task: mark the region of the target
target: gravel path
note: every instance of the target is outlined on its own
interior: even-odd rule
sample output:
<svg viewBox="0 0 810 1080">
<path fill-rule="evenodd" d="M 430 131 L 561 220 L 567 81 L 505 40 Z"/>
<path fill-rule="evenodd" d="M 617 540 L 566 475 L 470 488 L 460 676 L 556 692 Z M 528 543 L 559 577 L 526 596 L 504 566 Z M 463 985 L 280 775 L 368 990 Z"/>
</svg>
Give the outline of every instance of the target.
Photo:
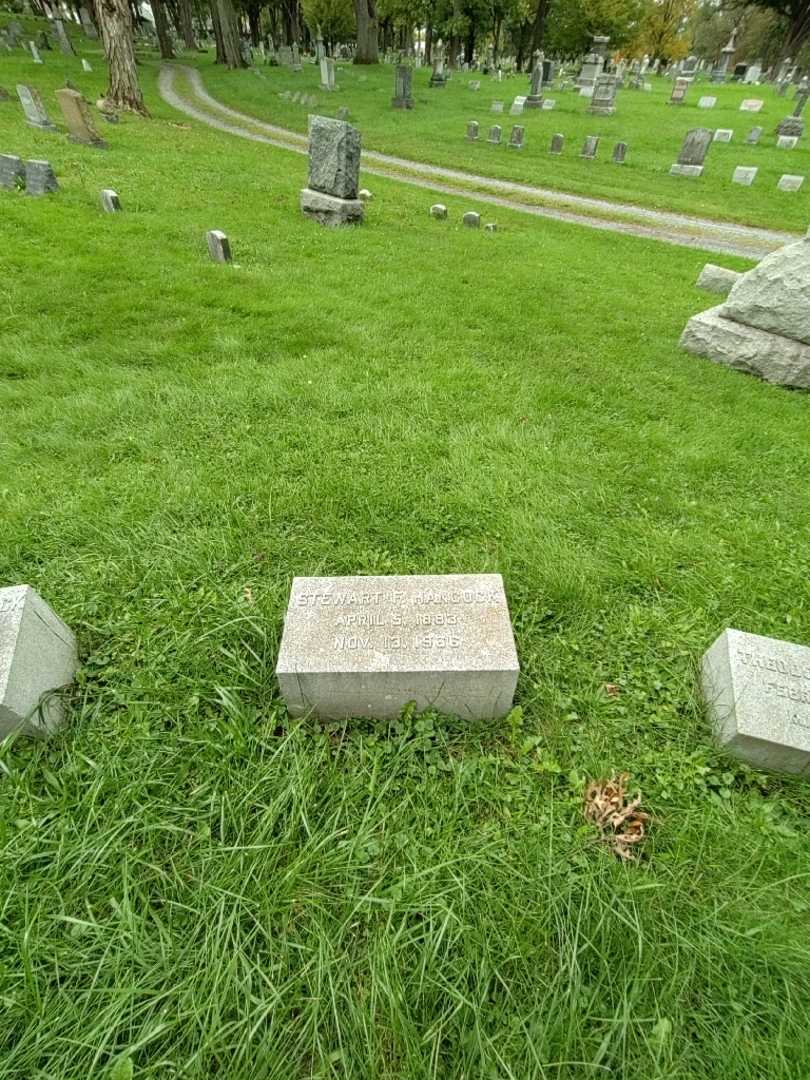
<svg viewBox="0 0 810 1080">
<path fill-rule="evenodd" d="M 362 151 L 362 167 L 365 172 L 430 190 L 537 216 L 571 222 L 593 228 L 660 240 L 668 243 L 758 260 L 771 251 L 797 238 L 794 234 L 731 224 L 592 198 L 500 180 L 399 158 L 372 151 Z M 236 136 L 304 154 L 307 149 L 307 137 L 278 126 L 269 124 L 220 103 L 207 92 L 198 71 L 182 65 L 162 65 L 159 83 L 160 95 L 172 107 L 209 126 Z M 180 94 L 175 87 L 175 75 L 179 71 L 190 81 L 192 99 Z M 456 181 L 484 187 L 490 191 L 470 190 L 447 182 Z M 537 205 L 521 200 L 521 196 L 544 201 L 545 205 Z"/>
</svg>

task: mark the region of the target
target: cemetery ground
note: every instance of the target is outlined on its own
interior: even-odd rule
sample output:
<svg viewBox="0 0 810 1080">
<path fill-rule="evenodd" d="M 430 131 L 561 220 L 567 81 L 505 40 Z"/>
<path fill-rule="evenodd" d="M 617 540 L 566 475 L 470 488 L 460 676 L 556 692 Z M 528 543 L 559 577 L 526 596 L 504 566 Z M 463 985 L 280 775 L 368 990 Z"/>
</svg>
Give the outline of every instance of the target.
<svg viewBox="0 0 810 1080">
<path fill-rule="evenodd" d="M 794 1078 L 809 1072 L 810 867 L 806 780 L 756 773 L 715 749 L 696 692 L 697 659 L 725 626 L 810 642 L 807 399 L 680 352 L 676 343 L 687 318 L 713 301 L 693 288 L 706 254 L 498 210 L 496 235 L 461 228 L 474 199 L 447 198 L 449 221 L 428 219 L 429 194 L 389 180 L 360 177 L 375 192 L 362 227 L 329 232 L 299 215 L 305 159 L 189 123 L 159 100 L 153 63 L 141 69 L 152 121 L 123 116 L 102 152 L 24 126 L 17 102 L 0 103 L 2 151 L 52 161 L 62 192 L 39 199 L 2 191 L 1 581 L 32 583 L 79 635 L 83 665 L 66 726 L 47 743 L 7 742 L 0 749 L 0 1077 L 123 1077 L 592 1078 Z M 521 661 L 518 707 L 505 722 L 476 725 L 430 714 L 387 724 L 290 722 L 277 698 L 272 669 L 294 574 L 503 573 Z M 581 815 L 585 781 L 629 770 L 653 821 L 639 861 L 620 864 Z M 93 100 L 104 78 L 54 54 L 35 70 L 17 54 L 2 57 L 3 83 L 35 82 L 55 118 L 54 91 L 68 76 Z M 234 265 L 209 262 L 203 234 L 216 227 L 230 236 Z M 100 189 L 117 190 L 124 212 L 102 215 Z"/>
</svg>

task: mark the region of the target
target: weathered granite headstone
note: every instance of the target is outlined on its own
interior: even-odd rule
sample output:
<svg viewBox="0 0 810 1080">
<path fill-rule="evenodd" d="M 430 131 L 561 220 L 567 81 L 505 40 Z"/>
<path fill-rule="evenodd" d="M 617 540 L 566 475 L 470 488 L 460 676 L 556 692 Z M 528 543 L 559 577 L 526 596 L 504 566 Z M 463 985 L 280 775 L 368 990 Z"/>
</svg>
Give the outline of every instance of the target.
<svg viewBox="0 0 810 1080">
<path fill-rule="evenodd" d="M 52 23 L 60 48 L 63 54 L 67 56 L 74 56 L 75 52 L 66 31 L 63 23 L 61 19 L 54 19 Z"/>
<path fill-rule="evenodd" d="M 363 203 L 357 197 L 361 148 L 360 132 L 347 123 L 326 117 L 312 116 L 309 123 L 309 185 L 301 191 L 301 207 L 304 214 L 330 226 L 361 222 L 363 218 Z"/>
<path fill-rule="evenodd" d="M 480 215 L 476 212 L 469 211 L 464 214 L 462 220 L 464 226 L 472 228 L 480 228 Z"/>
<path fill-rule="evenodd" d="M 612 115 L 615 111 L 615 101 L 617 89 L 617 80 L 616 75 L 600 74 L 596 80 L 590 102 L 587 111 L 592 114 L 603 115 Z"/>
<path fill-rule="evenodd" d="M 23 107 L 28 125 L 43 130 L 56 131 L 55 127 L 49 119 L 40 95 L 36 89 L 19 83 L 16 88 L 19 99 Z"/>
<path fill-rule="evenodd" d="M 740 111 L 759 113 L 764 105 L 764 101 L 760 99 L 744 99 L 740 105 L 739 110 Z"/>
<path fill-rule="evenodd" d="M 480 84 L 481 86 L 480 80 L 473 80 L 468 83 L 469 89 L 474 92 L 480 91 Z"/>
<path fill-rule="evenodd" d="M 688 130 L 676 163 L 671 166 L 670 175 L 681 175 L 689 177 L 696 177 L 702 174 L 706 155 L 713 139 L 713 133 L 710 129 L 702 128 Z"/>
<path fill-rule="evenodd" d="M 448 215 L 447 208 L 444 204 L 435 204 L 430 207 L 430 216 L 437 219 L 446 219 Z"/>
<path fill-rule="evenodd" d="M 510 135 L 508 146 L 509 148 L 518 149 L 523 149 L 524 145 L 525 128 L 520 125 L 513 125 Z"/>
<path fill-rule="evenodd" d="M 392 99 L 392 107 L 399 109 L 412 109 L 414 104 L 412 93 L 412 70 L 410 66 L 401 64 L 396 66 L 395 71 L 395 93 Z"/>
<path fill-rule="evenodd" d="M 684 102 L 690 83 L 689 79 L 678 77 L 675 81 L 669 101 L 670 104 L 681 104 Z"/>
<path fill-rule="evenodd" d="M 97 40 L 98 34 L 92 18 L 87 8 L 83 5 L 80 9 L 80 18 L 83 30 L 86 37 L 92 40 Z"/>
<path fill-rule="evenodd" d="M 103 210 L 108 213 L 113 213 L 120 212 L 122 208 L 118 194 L 112 189 L 103 189 L 100 194 L 100 197 Z"/>
<path fill-rule="evenodd" d="M 489 233 L 493 233 L 497 231 L 497 223 L 488 223 L 484 225 L 484 232 Z"/>
<path fill-rule="evenodd" d="M 681 346 L 691 353 L 761 377 L 767 381 L 799 389 L 810 389 L 810 237 L 771 252 L 736 282 L 724 303 L 690 318 L 681 338 Z"/>
<path fill-rule="evenodd" d="M 777 183 L 777 189 L 779 190 L 792 192 L 797 191 L 802 187 L 805 178 L 803 175 L 783 174 Z"/>
<path fill-rule="evenodd" d="M 445 71 L 444 56 L 440 53 L 433 57 L 432 64 L 432 71 L 429 83 L 430 88 L 441 88 L 445 86 L 447 81 L 447 77 Z"/>
<path fill-rule="evenodd" d="M 738 272 L 714 264 L 706 263 L 703 268 L 696 282 L 696 287 L 704 291 L 715 293 L 726 297 L 733 286 L 742 275 Z"/>
<path fill-rule="evenodd" d="M 746 138 L 746 144 L 753 145 L 757 145 L 763 132 L 763 127 L 755 126 L 751 131 Z"/>
<path fill-rule="evenodd" d="M 798 138 L 796 136 L 784 135 L 778 135 L 776 142 L 777 149 L 794 149 L 798 142 Z"/>
<path fill-rule="evenodd" d="M 709 109 L 715 107 L 717 100 L 716 96 L 702 96 L 698 102 L 698 107 L 704 109 Z"/>
<path fill-rule="evenodd" d="M 65 122 L 68 128 L 70 141 L 103 149 L 107 145 L 93 126 L 88 107 L 82 95 L 74 90 L 64 88 L 56 91 L 56 95 Z"/>
<path fill-rule="evenodd" d="M 564 145 L 564 135 L 560 133 L 555 133 L 552 137 L 549 151 L 551 154 L 558 155 L 562 153 Z"/>
<path fill-rule="evenodd" d="M 491 104 L 491 112 L 496 113 L 502 113 L 503 111 L 504 105 L 503 101 L 493 101 Z"/>
<path fill-rule="evenodd" d="M 32 57 L 35 64 L 41 64 L 43 63 L 36 45 L 33 41 L 29 41 L 29 46 Z"/>
<path fill-rule="evenodd" d="M 522 115 L 526 104 L 527 98 L 524 96 L 516 96 L 514 99 L 509 111 L 510 115 L 515 116 Z"/>
<path fill-rule="evenodd" d="M 477 141 L 479 137 L 479 124 L 475 121 L 470 121 L 467 125 L 467 132 L 466 137 L 468 141 Z"/>
<path fill-rule="evenodd" d="M 733 129 L 716 129 L 713 137 L 713 141 L 721 143 L 731 143 L 733 136 Z"/>
<path fill-rule="evenodd" d="M 17 730 L 29 735 L 46 735 L 58 725 L 63 716 L 62 702 L 55 692 L 73 683 L 78 666 L 77 644 L 74 635 L 30 585 L 0 588 L 0 739 Z"/>
<path fill-rule="evenodd" d="M 33 159 L 25 162 L 25 180 L 26 194 L 32 196 L 40 196 L 59 191 L 59 186 L 52 168 L 48 161 Z"/>
<path fill-rule="evenodd" d="M 278 55 L 280 65 L 290 67 L 293 63 L 293 53 L 291 47 L 287 45 L 279 46 Z"/>
<path fill-rule="evenodd" d="M 358 198 L 364 202 L 368 202 L 373 200 L 373 193 L 368 189 L 363 188 L 358 191 Z"/>
<path fill-rule="evenodd" d="M 493 125 L 490 129 L 487 141 L 494 145 L 499 145 L 501 141 L 502 129 L 500 125 Z"/>
<path fill-rule="evenodd" d="M 721 745 L 735 756 L 756 767 L 800 774 L 810 771 L 810 648 L 782 640 L 747 633 L 730 628 L 723 632 L 703 657 L 701 668 L 702 691 L 714 732 Z"/>
<path fill-rule="evenodd" d="M 7 190 L 15 190 L 23 187 L 25 180 L 25 169 L 22 161 L 18 156 L 4 154 L 0 154 L 0 188 Z"/>
<path fill-rule="evenodd" d="M 525 101 L 526 108 L 533 109 L 541 108 L 543 100 L 542 90 L 543 80 L 543 69 L 544 57 L 542 51 L 536 50 L 533 56 L 533 64 L 531 76 L 530 92 Z"/>
<path fill-rule="evenodd" d="M 320 61 L 320 69 L 321 89 L 330 92 L 335 90 L 335 64 L 334 59 L 325 56 Z"/>
<path fill-rule="evenodd" d="M 545 111 L 551 111 L 555 108 L 556 104 L 556 99 L 544 98 L 542 104 L 542 109 Z"/>
<path fill-rule="evenodd" d="M 211 230 L 206 233 L 206 238 L 209 255 L 213 261 L 221 263 L 228 263 L 232 261 L 232 255 L 229 240 L 226 234 L 219 230 Z"/>
<path fill-rule="evenodd" d="M 292 716 L 313 715 L 334 720 L 354 717 L 397 718 L 408 703 L 414 702 L 418 712 L 429 708 L 475 720 L 506 716 L 512 706 L 519 666 L 501 575 L 486 574 L 406 577 L 294 578 L 276 670 L 281 693 Z"/>
<path fill-rule="evenodd" d="M 291 45 L 292 61 L 292 68 L 294 72 L 302 72 L 302 66 L 300 60 L 300 51 L 298 42 L 296 41 Z"/>
<path fill-rule="evenodd" d="M 597 154 L 599 142 L 599 137 L 595 136 L 587 136 L 584 141 L 580 156 L 589 159 L 594 159 Z"/>
<path fill-rule="evenodd" d="M 612 154 L 612 163 L 621 164 L 625 163 L 627 151 L 628 148 L 626 143 L 620 140 L 614 147 Z"/>
<path fill-rule="evenodd" d="M 81 60 L 83 70 L 87 73 L 92 73 L 92 67 L 90 63 L 86 59 L 82 58 L 82 62 Z"/>
<path fill-rule="evenodd" d="M 758 171 L 757 167 L 747 167 L 739 166 L 734 169 L 731 182 L 745 186 L 751 186 L 756 176 Z"/>
</svg>

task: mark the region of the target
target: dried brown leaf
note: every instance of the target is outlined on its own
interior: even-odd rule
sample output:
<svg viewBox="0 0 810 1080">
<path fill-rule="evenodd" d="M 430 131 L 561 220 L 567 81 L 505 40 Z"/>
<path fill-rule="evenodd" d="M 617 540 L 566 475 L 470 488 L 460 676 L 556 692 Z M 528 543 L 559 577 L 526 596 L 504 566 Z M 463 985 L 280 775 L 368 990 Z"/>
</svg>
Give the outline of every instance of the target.
<svg viewBox="0 0 810 1080">
<path fill-rule="evenodd" d="M 636 848 L 646 836 L 646 823 L 650 821 L 650 815 L 641 809 L 641 794 L 631 799 L 627 798 L 626 789 L 629 773 L 622 773 L 615 777 L 591 782 L 586 788 L 583 812 L 586 820 L 594 824 L 599 831 L 601 840 L 619 857 L 629 861 L 636 857 Z"/>
</svg>

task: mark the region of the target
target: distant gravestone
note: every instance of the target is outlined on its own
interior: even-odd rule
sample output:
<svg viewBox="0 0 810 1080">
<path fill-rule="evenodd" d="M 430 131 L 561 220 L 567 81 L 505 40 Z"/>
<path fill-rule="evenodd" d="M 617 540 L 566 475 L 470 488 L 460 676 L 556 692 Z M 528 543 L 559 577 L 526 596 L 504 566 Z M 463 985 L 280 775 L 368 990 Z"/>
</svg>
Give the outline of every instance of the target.
<svg viewBox="0 0 810 1080">
<path fill-rule="evenodd" d="M 395 93 L 392 99 L 392 106 L 395 108 L 408 110 L 413 108 L 414 103 L 412 95 L 412 69 L 406 65 L 397 65 L 395 69 Z"/>
<path fill-rule="evenodd" d="M 62 702 L 55 692 L 73 683 L 78 666 L 77 639 L 31 586 L 22 585 L 0 589 L 0 738 L 4 738 L 16 730 L 29 735 L 46 735 L 58 725 L 63 716 Z"/>
<path fill-rule="evenodd" d="M 702 174 L 706 155 L 714 135 L 710 129 L 702 128 L 689 130 L 685 138 L 676 163 L 671 166 L 669 174 L 696 177 Z"/>
<path fill-rule="evenodd" d="M 669 101 L 670 104 L 683 104 L 690 84 L 690 79 L 680 77 L 675 80 Z"/>
<path fill-rule="evenodd" d="M 777 148 L 782 149 L 794 149 L 799 139 L 795 136 L 785 135 L 780 135 L 777 137 L 776 144 Z"/>
<path fill-rule="evenodd" d="M 66 31 L 62 20 L 57 18 L 53 20 L 52 24 L 62 53 L 67 56 L 74 56 L 75 52 Z"/>
<path fill-rule="evenodd" d="M 491 144 L 495 145 L 499 145 L 501 141 L 502 129 L 500 125 L 493 125 L 490 129 L 487 141 Z"/>
<path fill-rule="evenodd" d="M 12 155 L 0 154 L 0 188 L 7 190 L 14 190 L 24 186 L 25 178 L 25 169 L 22 161 L 19 157 Z"/>
<path fill-rule="evenodd" d="M 466 137 L 468 141 L 477 141 L 479 137 L 479 124 L 475 121 L 470 121 L 467 125 L 467 132 Z"/>
<path fill-rule="evenodd" d="M 514 116 L 523 114 L 527 99 L 525 96 L 516 96 L 510 108 L 510 115 Z"/>
<path fill-rule="evenodd" d="M 717 100 L 716 96 L 702 96 L 698 102 L 698 107 L 702 109 L 709 109 L 715 107 Z"/>
<path fill-rule="evenodd" d="M 97 40 L 98 34 L 94 22 L 87 8 L 83 5 L 80 9 L 80 18 L 83 30 L 86 37 L 92 40 Z"/>
<path fill-rule="evenodd" d="M 592 114 L 601 115 L 612 115 L 615 111 L 615 101 L 617 89 L 617 76 L 606 74 L 599 74 L 595 81 L 590 103 L 587 111 Z"/>
<path fill-rule="evenodd" d="M 747 167 L 739 166 L 734 169 L 731 182 L 745 186 L 751 186 L 757 174 L 758 169 L 755 167 Z"/>
<path fill-rule="evenodd" d="M 103 210 L 107 213 L 114 213 L 121 212 L 122 208 L 118 194 L 112 189 L 103 189 L 100 194 L 101 203 Z"/>
<path fill-rule="evenodd" d="M 799 190 L 802 186 L 805 179 L 803 175 L 783 174 L 780 178 L 777 184 L 777 189 L 783 191 L 794 192 Z"/>
<path fill-rule="evenodd" d="M 232 261 L 232 255 L 229 241 L 227 235 L 223 232 L 219 230 L 211 230 L 206 233 L 207 246 L 210 258 L 214 261 L 220 263 L 228 263 Z"/>
<path fill-rule="evenodd" d="M 524 145 L 525 128 L 520 125 L 513 125 L 510 135 L 508 146 L 509 148 L 518 149 L 523 149 Z"/>
<path fill-rule="evenodd" d="M 312 116 L 310 120 L 309 141 L 309 171 L 308 186 L 301 191 L 301 208 L 304 214 L 325 225 L 334 226 L 361 222 L 363 218 L 363 203 L 357 197 L 361 148 L 360 132 L 347 123 L 326 117 Z"/>
<path fill-rule="evenodd" d="M 35 197 L 59 191 L 59 186 L 52 168 L 48 161 L 33 159 L 26 162 L 25 167 L 25 178 L 26 194 Z"/>
<path fill-rule="evenodd" d="M 584 141 L 580 156 L 587 159 L 594 159 L 597 154 L 599 142 L 599 137 L 595 136 L 587 136 Z"/>
<path fill-rule="evenodd" d="M 438 219 L 446 219 L 448 215 L 447 208 L 444 204 L 433 204 L 430 209 L 429 213 L 431 217 Z"/>
<path fill-rule="evenodd" d="M 325 56 L 320 61 L 321 89 L 330 92 L 335 91 L 335 64 L 334 59 Z"/>
<path fill-rule="evenodd" d="M 564 146 L 564 135 L 561 133 L 555 133 L 552 137 L 549 150 L 550 154 L 559 155 L 562 153 Z"/>
<path fill-rule="evenodd" d="M 419 712 L 428 708 L 472 720 L 504 717 L 512 707 L 519 666 L 501 575 L 484 574 L 413 577 L 294 578 L 276 669 L 281 695 L 292 716 L 312 715 L 333 720 L 360 717 L 396 719 L 411 701 Z"/>
<path fill-rule="evenodd" d="M 714 133 L 713 140 L 714 142 L 725 143 L 731 143 L 733 136 L 733 129 L 716 129 Z"/>
<path fill-rule="evenodd" d="M 43 62 L 41 58 L 37 47 L 34 41 L 29 41 L 29 46 L 32 57 L 35 64 L 42 64 Z"/>
<path fill-rule="evenodd" d="M 542 109 L 545 111 L 550 111 L 554 109 L 556 105 L 556 99 L 544 98 L 542 104 Z"/>
<path fill-rule="evenodd" d="M 762 108 L 764 104 L 764 101 L 760 99 L 744 99 L 740 105 L 739 111 L 758 113 Z"/>
<path fill-rule="evenodd" d="M 755 767 L 793 773 L 806 773 L 810 767 L 810 647 L 727 628 L 704 655 L 701 667 L 702 691 L 714 733 L 721 745 L 731 753 Z"/>
<path fill-rule="evenodd" d="M 627 151 L 627 144 L 621 141 L 615 144 L 612 154 L 612 163 L 621 164 L 625 163 Z"/>
<path fill-rule="evenodd" d="M 491 104 L 491 112 L 496 113 L 502 113 L 503 111 L 504 105 L 503 101 L 493 101 Z"/>
<path fill-rule="evenodd" d="M 763 132 L 763 127 L 755 126 L 751 131 L 746 138 L 746 144 L 753 145 L 757 145 Z"/>
<path fill-rule="evenodd" d="M 462 220 L 464 226 L 471 228 L 480 228 L 480 215 L 476 212 L 469 211 L 464 214 Z"/>
<path fill-rule="evenodd" d="M 64 88 L 56 91 L 56 95 L 64 120 L 69 132 L 69 139 L 73 142 L 104 149 L 107 145 L 93 126 L 89 109 L 82 95 L 74 90 Z"/>
<path fill-rule="evenodd" d="M 484 225 L 484 232 L 489 233 L 493 233 L 497 231 L 497 223 L 488 223 Z"/>
<path fill-rule="evenodd" d="M 87 73 L 92 73 L 93 70 L 91 64 L 86 59 L 82 58 L 82 62 L 81 60 L 83 70 Z"/>
<path fill-rule="evenodd" d="M 55 131 L 55 127 L 49 119 L 40 95 L 36 89 L 19 83 L 16 88 L 18 96 L 25 113 L 26 121 L 29 126 L 44 130 Z"/>
<path fill-rule="evenodd" d="M 480 80 L 475 80 L 469 82 L 468 86 L 470 90 L 476 92 L 480 90 L 480 84 L 481 86 Z"/>
</svg>

